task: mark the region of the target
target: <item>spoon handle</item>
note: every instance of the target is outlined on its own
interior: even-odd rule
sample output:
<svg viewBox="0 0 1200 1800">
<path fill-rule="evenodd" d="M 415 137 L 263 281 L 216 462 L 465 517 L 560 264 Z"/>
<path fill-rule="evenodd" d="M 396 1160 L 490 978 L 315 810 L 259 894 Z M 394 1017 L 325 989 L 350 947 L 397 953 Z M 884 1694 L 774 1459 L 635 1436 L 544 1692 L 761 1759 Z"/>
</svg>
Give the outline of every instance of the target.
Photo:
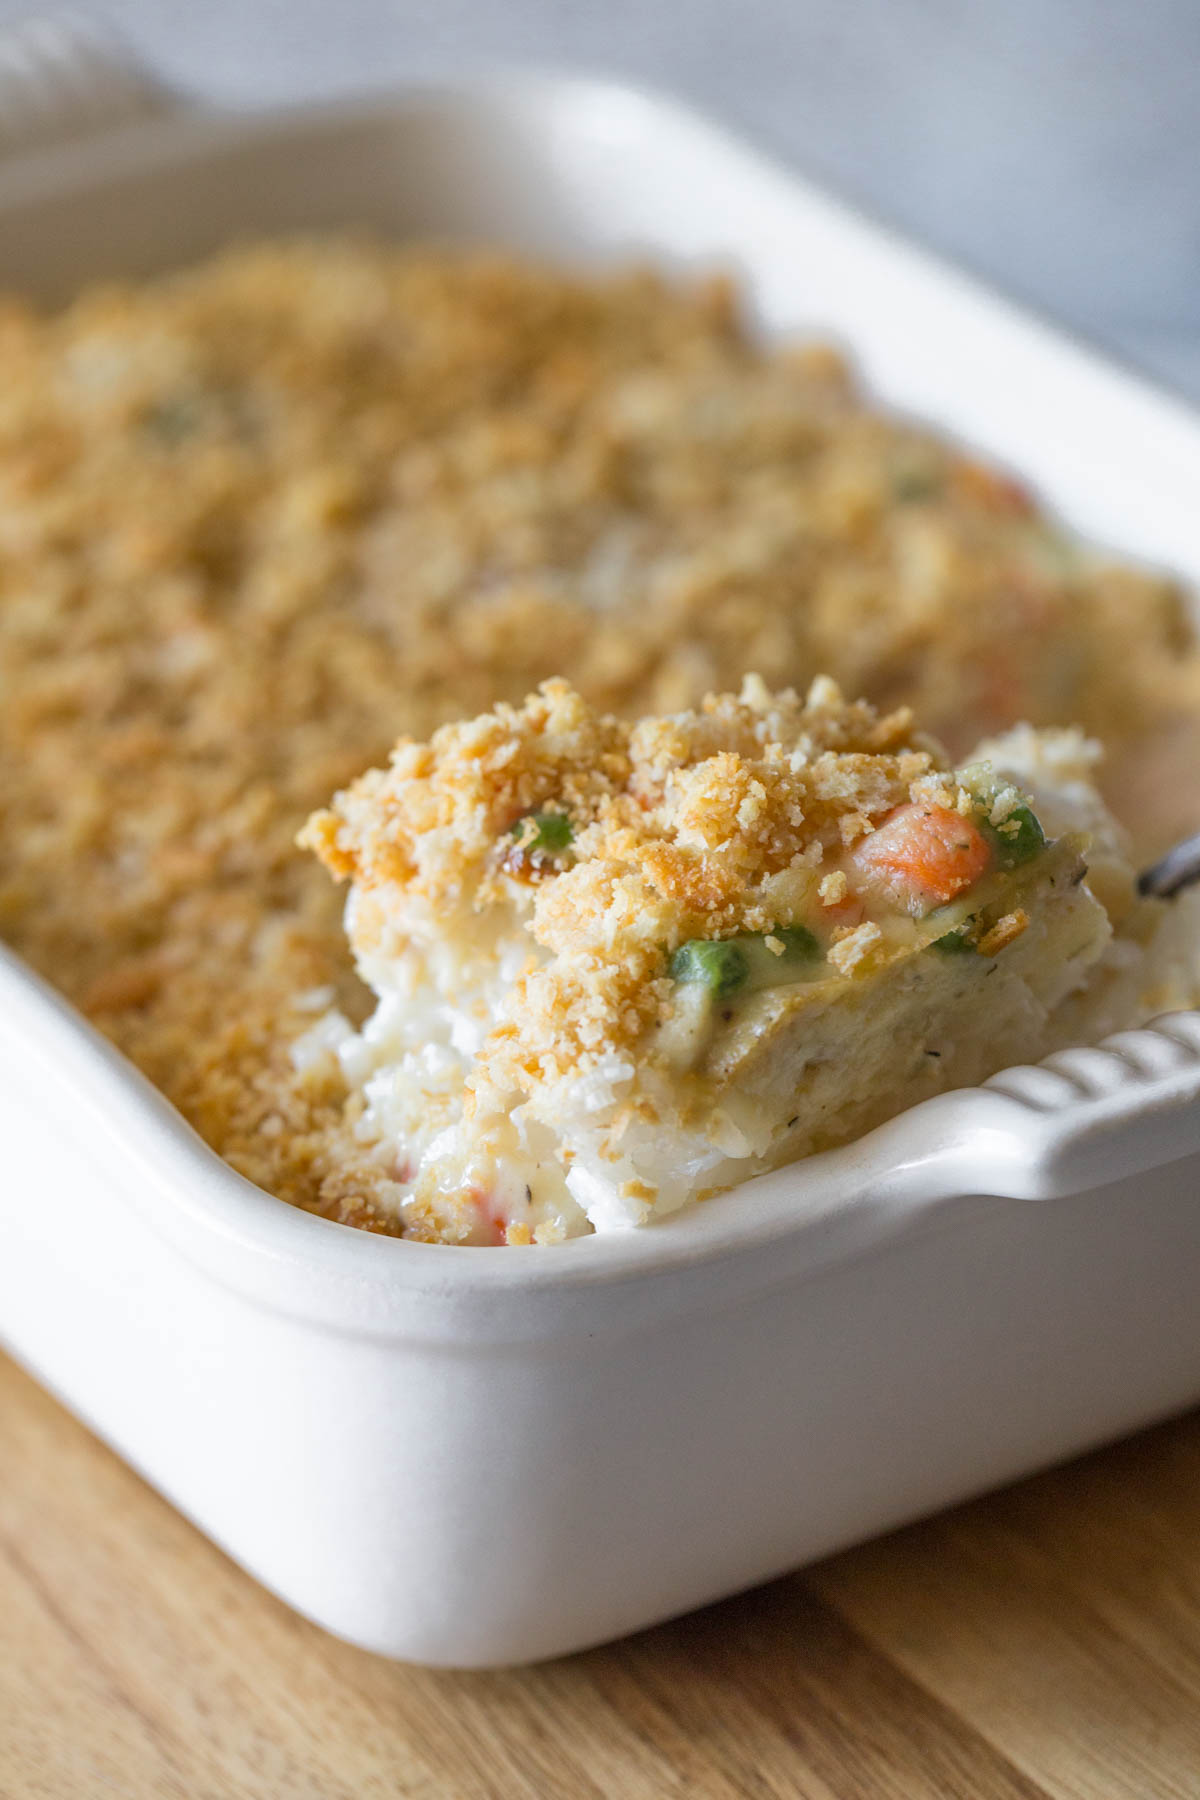
<svg viewBox="0 0 1200 1800">
<path fill-rule="evenodd" d="M 1158 862 L 1141 872 L 1138 881 L 1138 889 L 1141 894 L 1167 899 L 1177 892 L 1200 879 L 1200 832 L 1172 847 Z"/>
</svg>

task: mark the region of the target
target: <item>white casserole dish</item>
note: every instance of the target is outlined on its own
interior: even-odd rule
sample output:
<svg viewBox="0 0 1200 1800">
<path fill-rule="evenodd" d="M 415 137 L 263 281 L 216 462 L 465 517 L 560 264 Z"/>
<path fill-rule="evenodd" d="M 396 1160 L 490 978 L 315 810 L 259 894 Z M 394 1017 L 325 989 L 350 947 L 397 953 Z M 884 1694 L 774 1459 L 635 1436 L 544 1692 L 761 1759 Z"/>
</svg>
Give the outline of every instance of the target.
<svg viewBox="0 0 1200 1800">
<path fill-rule="evenodd" d="M 0 957 L 0 1121 L 8 1156 L 0 1198 L 0 1339 L 244 1567 L 303 1613 L 362 1646 L 409 1659 L 469 1666 L 546 1657 L 653 1622 L 1141 1424 L 1200 1398 L 1200 1205 L 1200 1015 L 1192 1014 L 926 1104 L 850 1148 L 809 1161 L 643 1232 L 524 1252 L 423 1246 L 355 1233 L 276 1203 L 224 1166 L 125 1062 L 19 963 Z M 553 78 L 465 81 L 347 107 L 246 118 L 175 110 L 127 73 L 90 62 L 92 134 L 12 156 L 0 172 L 0 284 L 60 295 L 89 276 L 174 264 L 240 232 L 361 222 L 397 233 L 477 236 L 557 257 L 639 250 L 667 259 L 735 262 L 770 332 L 817 326 L 847 339 L 876 391 L 1019 466 L 1078 528 L 1200 578 L 1200 424 L 1185 411 L 860 220 L 673 104 L 602 84 Z M 35 108 L 43 138 L 71 130 L 61 70 L 79 87 L 80 51 L 68 42 Z"/>
</svg>

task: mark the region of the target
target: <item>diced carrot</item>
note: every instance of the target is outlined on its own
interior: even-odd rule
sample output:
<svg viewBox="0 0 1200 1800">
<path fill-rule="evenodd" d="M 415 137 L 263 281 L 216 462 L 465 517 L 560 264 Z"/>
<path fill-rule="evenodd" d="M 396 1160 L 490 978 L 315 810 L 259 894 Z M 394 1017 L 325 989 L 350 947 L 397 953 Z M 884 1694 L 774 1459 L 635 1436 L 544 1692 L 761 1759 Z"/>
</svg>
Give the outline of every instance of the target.
<svg viewBox="0 0 1200 1800">
<path fill-rule="evenodd" d="M 1014 478 L 966 458 L 959 458 L 953 466 L 954 484 L 963 496 L 995 514 L 1029 517 L 1035 509 L 1035 502 L 1029 490 Z"/>
<path fill-rule="evenodd" d="M 894 809 L 876 829 L 856 845 L 848 858 L 860 876 L 881 886 L 910 910 L 920 913 L 946 903 L 971 887 L 985 875 L 993 862 L 993 848 L 975 823 L 956 812 L 929 802 L 908 802 Z"/>
<path fill-rule="evenodd" d="M 469 1241 L 489 1246 L 497 1246 L 505 1244 L 507 1222 L 492 1196 L 476 1184 L 467 1189 L 467 1196 L 476 1208 L 477 1223 Z"/>
<path fill-rule="evenodd" d="M 865 918 L 865 910 L 861 898 L 855 893 L 848 891 L 841 898 L 821 901 L 821 910 L 818 917 L 819 923 L 829 926 L 855 926 Z"/>
</svg>

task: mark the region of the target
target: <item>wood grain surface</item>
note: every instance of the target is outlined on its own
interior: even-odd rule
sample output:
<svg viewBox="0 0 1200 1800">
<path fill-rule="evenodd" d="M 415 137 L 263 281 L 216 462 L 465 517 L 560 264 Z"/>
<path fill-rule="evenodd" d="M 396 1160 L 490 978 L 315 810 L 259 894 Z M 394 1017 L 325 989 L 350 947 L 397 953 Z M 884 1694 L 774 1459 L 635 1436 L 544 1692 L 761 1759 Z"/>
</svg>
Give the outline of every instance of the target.
<svg viewBox="0 0 1200 1800">
<path fill-rule="evenodd" d="M 0 1795 L 5 1800 L 399 1800 L 669 1800 L 1183 1800 L 1200 1797 L 1200 1417 L 1192 1416 L 741 1597 L 599 1650 L 533 1669 L 488 1674 L 431 1672 L 393 1664 L 338 1643 L 267 1596 L 9 1362 L 0 1359 Z"/>
</svg>

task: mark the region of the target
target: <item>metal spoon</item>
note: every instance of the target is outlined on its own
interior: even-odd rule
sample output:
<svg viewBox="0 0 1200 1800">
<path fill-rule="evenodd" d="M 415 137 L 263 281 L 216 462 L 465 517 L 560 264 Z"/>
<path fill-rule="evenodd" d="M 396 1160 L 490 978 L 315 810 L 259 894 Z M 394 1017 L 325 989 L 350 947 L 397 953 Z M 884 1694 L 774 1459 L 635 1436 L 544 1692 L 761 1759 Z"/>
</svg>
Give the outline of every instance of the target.
<svg viewBox="0 0 1200 1800">
<path fill-rule="evenodd" d="M 1141 872 L 1138 879 L 1139 894 L 1163 898 L 1169 898 L 1185 887 L 1200 880 L 1200 832 L 1171 848 L 1160 860 Z"/>
</svg>

